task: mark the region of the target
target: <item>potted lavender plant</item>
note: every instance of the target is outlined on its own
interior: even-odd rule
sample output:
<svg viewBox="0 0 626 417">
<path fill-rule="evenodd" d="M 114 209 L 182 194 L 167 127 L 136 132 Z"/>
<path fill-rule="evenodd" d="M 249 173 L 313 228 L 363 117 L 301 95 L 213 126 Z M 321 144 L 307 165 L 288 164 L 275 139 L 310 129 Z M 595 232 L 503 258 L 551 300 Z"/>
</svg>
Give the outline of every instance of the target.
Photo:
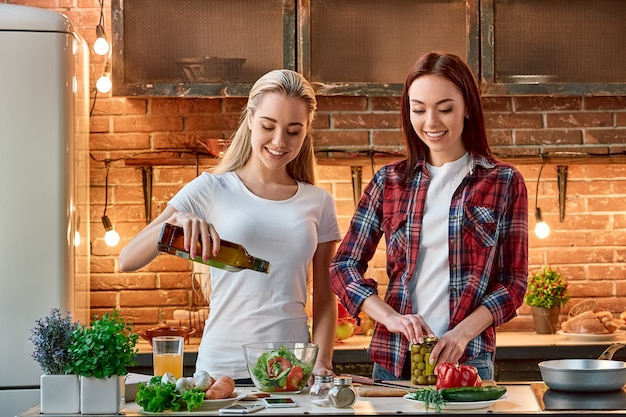
<svg viewBox="0 0 626 417">
<path fill-rule="evenodd" d="M 73 321 L 70 311 L 63 316 L 59 308 L 52 308 L 49 315 L 35 321 L 35 325 L 31 330 L 31 334 L 28 340 L 34 345 L 32 356 L 39 364 L 43 372 L 40 379 L 40 412 L 46 414 L 79 413 L 79 379 L 77 375 L 69 373 L 70 365 L 70 356 L 68 348 L 72 334 L 78 327 L 78 323 Z"/>
</svg>

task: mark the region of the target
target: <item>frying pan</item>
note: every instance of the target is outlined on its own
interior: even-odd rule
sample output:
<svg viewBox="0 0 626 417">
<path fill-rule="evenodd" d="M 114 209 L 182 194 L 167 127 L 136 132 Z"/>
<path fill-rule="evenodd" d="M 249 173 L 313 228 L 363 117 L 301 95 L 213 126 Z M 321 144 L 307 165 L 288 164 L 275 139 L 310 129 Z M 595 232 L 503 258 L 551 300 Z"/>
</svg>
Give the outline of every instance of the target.
<svg viewBox="0 0 626 417">
<path fill-rule="evenodd" d="M 543 361 L 538 364 L 543 381 L 550 389 L 569 392 L 607 392 L 619 390 L 626 385 L 626 363 L 622 361 L 612 360 L 614 353 L 626 346 L 619 342 L 610 346 L 602 353 L 598 359 L 567 359 Z"/>
</svg>

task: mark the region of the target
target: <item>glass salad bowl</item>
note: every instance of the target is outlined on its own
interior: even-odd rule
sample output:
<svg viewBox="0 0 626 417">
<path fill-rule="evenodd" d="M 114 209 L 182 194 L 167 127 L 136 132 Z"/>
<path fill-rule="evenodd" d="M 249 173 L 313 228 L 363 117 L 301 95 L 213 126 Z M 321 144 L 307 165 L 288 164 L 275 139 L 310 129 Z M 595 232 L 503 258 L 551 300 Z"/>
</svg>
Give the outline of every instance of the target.
<svg viewBox="0 0 626 417">
<path fill-rule="evenodd" d="M 318 345 L 311 343 L 287 342 L 264 342 L 247 344 L 243 346 L 247 365 L 252 381 L 258 390 L 271 393 L 297 393 L 305 388 L 312 373 L 318 352 Z"/>
</svg>

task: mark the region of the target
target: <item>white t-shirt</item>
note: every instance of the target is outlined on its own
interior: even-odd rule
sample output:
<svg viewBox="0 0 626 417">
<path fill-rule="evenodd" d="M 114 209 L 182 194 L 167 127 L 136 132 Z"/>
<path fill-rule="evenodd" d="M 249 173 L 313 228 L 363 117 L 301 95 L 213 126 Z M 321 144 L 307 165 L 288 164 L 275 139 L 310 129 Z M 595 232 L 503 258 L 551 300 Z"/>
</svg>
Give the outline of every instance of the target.
<svg viewBox="0 0 626 417">
<path fill-rule="evenodd" d="M 196 370 L 205 370 L 215 377 L 228 375 L 236 379 L 249 377 L 241 345 L 256 342 L 309 341 L 309 335 L 305 307 L 307 300 L 307 281 L 310 262 L 319 243 L 341 240 L 333 198 L 326 190 L 306 183 L 298 183 L 298 189 L 294 197 L 279 201 L 263 199 L 249 191 L 233 171 L 222 174 L 204 173 L 183 187 L 169 203 L 179 211 L 191 213 L 213 224 L 222 239 L 242 244 L 250 254 L 271 262 L 269 275 L 249 270 L 233 273 L 211 267 L 211 280 L 210 311 L 198 353 Z"/>
<path fill-rule="evenodd" d="M 409 282 L 409 289 L 414 313 L 418 313 L 422 315 L 435 334 L 440 338 L 447 330 L 450 318 L 449 293 L 450 274 L 449 269 L 449 248 L 448 244 L 449 234 L 449 213 L 452 196 L 469 171 L 469 156 L 467 152 L 462 158 L 438 167 L 426 164 L 431 176 L 431 180 L 428 187 L 423 216 L 419 253 L 414 277 Z"/>
</svg>

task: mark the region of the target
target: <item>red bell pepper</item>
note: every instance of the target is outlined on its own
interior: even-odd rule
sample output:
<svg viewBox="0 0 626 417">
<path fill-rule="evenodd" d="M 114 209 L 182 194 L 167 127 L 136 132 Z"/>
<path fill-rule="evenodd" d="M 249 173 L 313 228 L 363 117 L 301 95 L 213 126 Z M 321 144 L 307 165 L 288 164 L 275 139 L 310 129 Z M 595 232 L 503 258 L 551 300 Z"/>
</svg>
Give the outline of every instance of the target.
<svg viewBox="0 0 626 417">
<path fill-rule="evenodd" d="M 436 364 L 434 372 L 437 378 L 436 381 L 436 389 L 460 387 L 473 386 L 482 386 L 482 380 L 478 374 L 477 368 L 473 366 L 463 365 L 445 362 Z"/>
</svg>

